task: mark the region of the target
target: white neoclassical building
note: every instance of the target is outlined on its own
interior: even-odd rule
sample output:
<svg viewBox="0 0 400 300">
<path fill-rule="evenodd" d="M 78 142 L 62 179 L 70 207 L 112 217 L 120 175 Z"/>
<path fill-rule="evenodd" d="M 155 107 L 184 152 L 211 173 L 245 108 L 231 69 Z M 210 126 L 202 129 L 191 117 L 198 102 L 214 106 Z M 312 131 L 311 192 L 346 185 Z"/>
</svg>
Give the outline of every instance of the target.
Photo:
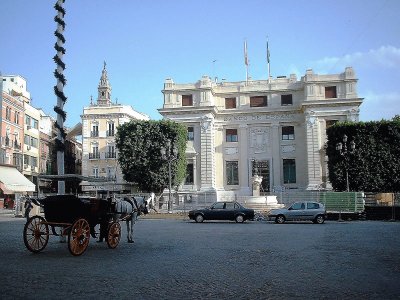
<svg viewBox="0 0 400 300">
<path fill-rule="evenodd" d="M 234 197 L 252 195 L 252 179 L 254 175 L 262 176 L 261 192 L 279 191 L 283 189 L 306 190 L 330 189 L 325 151 L 326 129 L 337 121 L 359 121 L 359 107 L 364 99 L 357 96 L 357 80 L 354 70 L 348 66 L 343 73 L 337 74 L 321 75 L 309 70 L 299 80 L 294 74 L 265 80 L 251 80 L 239 82 L 219 82 L 211 80 L 208 76 L 203 76 L 198 82 L 186 84 L 175 83 L 172 79 L 166 79 L 163 90 L 164 98 L 163 108 L 159 109 L 160 114 L 165 118 L 184 124 L 188 128 L 187 165 L 188 175 L 180 190 L 181 195 L 189 193 L 201 197 L 206 194 L 214 200 L 221 200 Z"/>
</svg>

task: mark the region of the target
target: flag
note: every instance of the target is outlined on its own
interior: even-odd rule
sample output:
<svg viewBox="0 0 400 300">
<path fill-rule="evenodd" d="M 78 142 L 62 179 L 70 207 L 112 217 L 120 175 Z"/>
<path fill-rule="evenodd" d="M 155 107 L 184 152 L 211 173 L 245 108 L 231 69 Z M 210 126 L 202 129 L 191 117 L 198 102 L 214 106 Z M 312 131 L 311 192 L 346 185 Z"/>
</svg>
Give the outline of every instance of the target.
<svg viewBox="0 0 400 300">
<path fill-rule="evenodd" d="M 267 40 L 267 62 L 269 65 L 270 61 L 270 54 L 268 42 Z"/>
<path fill-rule="evenodd" d="M 246 66 L 248 66 L 248 61 L 247 46 L 247 42 L 245 39 L 244 46 L 244 61 Z"/>
</svg>

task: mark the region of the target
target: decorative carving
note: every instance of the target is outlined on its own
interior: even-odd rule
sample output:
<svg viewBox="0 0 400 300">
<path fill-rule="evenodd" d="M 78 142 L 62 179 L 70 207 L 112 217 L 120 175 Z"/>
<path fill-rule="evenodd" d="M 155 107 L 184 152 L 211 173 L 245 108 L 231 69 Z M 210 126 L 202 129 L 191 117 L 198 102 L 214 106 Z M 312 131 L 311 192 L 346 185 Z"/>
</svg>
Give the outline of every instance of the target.
<svg viewBox="0 0 400 300">
<path fill-rule="evenodd" d="M 225 148 L 225 154 L 228 155 L 232 155 L 238 153 L 238 148 L 236 147 L 229 147 Z"/>
<path fill-rule="evenodd" d="M 295 146 L 293 145 L 284 145 L 286 146 L 282 146 L 282 153 L 286 153 L 295 152 Z"/>
<path fill-rule="evenodd" d="M 258 153 L 265 152 L 267 147 L 267 144 L 269 140 L 269 129 L 267 128 L 253 128 L 252 130 L 251 128 L 251 133 L 250 137 L 251 139 L 250 143 L 250 147 L 254 148 L 254 153 Z"/>
</svg>

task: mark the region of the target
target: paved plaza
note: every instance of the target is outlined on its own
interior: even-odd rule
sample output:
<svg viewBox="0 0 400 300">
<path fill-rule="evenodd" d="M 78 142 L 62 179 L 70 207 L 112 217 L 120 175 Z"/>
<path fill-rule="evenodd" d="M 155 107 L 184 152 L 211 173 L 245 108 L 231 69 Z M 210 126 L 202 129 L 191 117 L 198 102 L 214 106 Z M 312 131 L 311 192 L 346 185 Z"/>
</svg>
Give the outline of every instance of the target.
<svg viewBox="0 0 400 300">
<path fill-rule="evenodd" d="M 322 225 L 303 223 L 277 225 L 271 222 L 248 222 L 241 224 L 226 222 L 208 222 L 197 224 L 186 220 L 164 219 L 141 219 L 135 226 L 135 244 L 127 244 L 125 227 L 120 245 L 114 250 L 108 249 L 106 243 L 97 243 L 92 238 L 86 252 L 80 257 L 71 256 L 65 243 L 60 243 L 57 237 L 51 236 L 47 246 L 40 254 L 33 254 L 26 249 L 23 242 L 23 231 L 24 219 L 0 216 L 0 249 L 2 256 L 0 268 L 1 278 L 0 283 L 1 299 L 226 299 L 400 299 L 400 222 L 355 221 L 342 223 L 329 221 Z"/>
</svg>

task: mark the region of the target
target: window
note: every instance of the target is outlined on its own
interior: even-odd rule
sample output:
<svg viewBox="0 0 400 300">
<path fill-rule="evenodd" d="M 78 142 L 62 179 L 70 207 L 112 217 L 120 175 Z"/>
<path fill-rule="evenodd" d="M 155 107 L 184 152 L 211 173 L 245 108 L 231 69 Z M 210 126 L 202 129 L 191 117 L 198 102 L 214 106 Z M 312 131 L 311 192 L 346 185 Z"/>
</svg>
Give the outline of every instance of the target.
<svg viewBox="0 0 400 300">
<path fill-rule="evenodd" d="M 284 183 L 296 183 L 296 168 L 295 159 L 283 159 L 283 175 Z"/>
<path fill-rule="evenodd" d="M 227 161 L 226 164 L 227 185 L 239 185 L 238 166 L 238 162 L 236 161 Z"/>
<path fill-rule="evenodd" d="M 282 129 L 282 140 L 293 140 L 295 139 L 294 132 L 294 126 L 283 126 Z"/>
<path fill-rule="evenodd" d="M 291 210 L 304 210 L 305 208 L 305 207 L 304 203 L 300 202 L 296 202 L 298 203 L 294 203 L 291 207 Z"/>
<path fill-rule="evenodd" d="M 331 127 L 337 123 L 339 121 L 337 120 L 326 120 L 326 129 L 330 128 Z"/>
<path fill-rule="evenodd" d="M 6 109 L 6 120 L 12 121 L 11 120 L 11 108 L 7 106 Z"/>
<path fill-rule="evenodd" d="M 38 148 L 38 139 L 33 137 L 31 137 L 30 140 L 30 145 L 33 147 Z"/>
<path fill-rule="evenodd" d="M 14 123 L 19 124 L 19 112 L 15 112 L 15 114 Z"/>
<path fill-rule="evenodd" d="M 225 98 L 225 108 L 227 109 L 231 109 L 236 108 L 236 98 Z"/>
<path fill-rule="evenodd" d="M 33 119 L 33 128 L 38 129 L 38 121 L 35 119 Z"/>
<path fill-rule="evenodd" d="M 307 205 L 307 209 L 318 209 L 320 208 L 318 203 L 310 202 L 308 202 Z"/>
<path fill-rule="evenodd" d="M 336 87 L 337 86 L 328 86 L 330 87 L 325 87 L 325 98 L 337 98 Z"/>
<path fill-rule="evenodd" d="M 25 123 L 27 126 L 31 126 L 31 117 L 28 115 L 26 115 L 25 118 Z"/>
<path fill-rule="evenodd" d="M 31 167 L 33 168 L 37 167 L 37 158 L 35 157 L 31 157 Z"/>
<path fill-rule="evenodd" d="M 250 107 L 263 107 L 267 106 L 268 101 L 268 97 L 266 96 L 253 96 L 255 97 L 250 97 Z"/>
<path fill-rule="evenodd" d="M 237 142 L 238 140 L 238 138 L 237 129 L 226 129 L 226 142 Z"/>
<path fill-rule="evenodd" d="M 293 105 L 293 103 L 292 94 L 287 94 L 289 95 L 281 95 L 281 106 L 289 106 Z"/>
<path fill-rule="evenodd" d="M 108 123 L 108 127 L 107 136 L 114 136 L 115 132 L 114 131 L 115 126 L 114 128 L 114 123 L 112 122 L 113 123 Z"/>
<path fill-rule="evenodd" d="M 227 202 L 225 206 L 225 209 L 228 210 L 234 210 L 235 209 L 234 204 L 233 202 Z"/>
<path fill-rule="evenodd" d="M 218 202 L 213 205 L 213 209 L 224 209 L 224 207 L 225 203 L 223 202 Z"/>
<path fill-rule="evenodd" d="M 92 153 L 89 153 L 89 159 L 96 159 L 100 158 L 100 155 L 99 150 L 97 144 L 96 146 L 92 146 Z"/>
<path fill-rule="evenodd" d="M 188 127 L 187 130 L 187 137 L 188 141 L 193 141 L 194 139 L 194 127 Z"/>
<path fill-rule="evenodd" d="M 188 163 L 186 167 L 186 174 L 185 183 L 186 185 L 195 183 L 194 182 L 194 172 L 193 163 Z"/>
<path fill-rule="evenodd" d="M 29 156 L 25 154 L 24 155 L 24 165 L 29 165 Z"/>
<path fill-rule="evenodd" d="M 92 137 L 97 137 L 99 136 L 99 132 L 98 125 L 96 124 L 92 126 L 91 138 Z"/>
<path fill-rule="evenodd" d="M 93 177 L 97 177 L 96 178 L 99 176 L 99 172 L 97 167 L 95 167 L 92 169 L 92 173 Z"/>
<path fill-rule="evenodd" d="M 182 95 L 182 106 L 193 106 L 193 100 L 192 95 Z"/>
<path fill-rule="evenodd" d="M 30 145 L 30 136 L 29 135 L 25 135 L 24 138 L 24 144 L 29 145 Z"/>
<path fill-rule="evenodd" d="M 106 153 L 106 158 L 116 158 L 115 145 L 108 145 L 107 147 L 108 149 Z"/>
</svg>

